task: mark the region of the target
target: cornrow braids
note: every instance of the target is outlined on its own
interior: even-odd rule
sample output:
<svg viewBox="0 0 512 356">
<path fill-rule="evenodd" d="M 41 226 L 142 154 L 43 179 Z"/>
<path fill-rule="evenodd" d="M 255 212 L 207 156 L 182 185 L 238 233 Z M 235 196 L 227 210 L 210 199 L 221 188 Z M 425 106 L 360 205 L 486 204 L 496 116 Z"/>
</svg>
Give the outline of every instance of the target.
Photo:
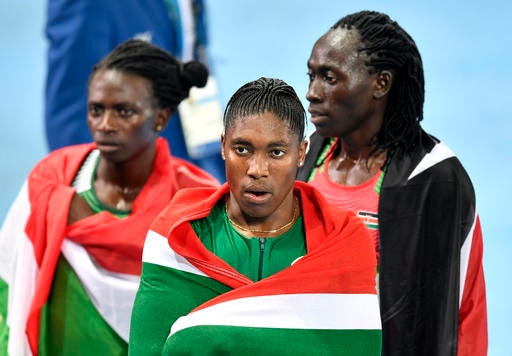
<svg viewBox="0 0 512 356">
<path fill-rule="evenodd" d="M 261 114 L 269 112 L 287 122 L 293 133 L 297 134 L 301 141 L 304 137 L 306 116 L 304 108 L 294 89 L 282 80 L 262 77 L 258 79 L 245 84 L 236 91 L 227 103 L 223 118 L 224 132 L 229 128 L 234 126 L 235 121 L 248 116 Z"/>
<path fill-rule="evenodd" d="M 195 61 L 183 63 L 174 58 L 171 54 L 157 46 L 145 41 L 137 39 L 131 39 L 119 45 L 103 59 L 99 63 L 94 66 L 89 82 L 96 72 L 103 70 L 117 70 L 143 77 L 150 81 L 152 88 L 153 95 L 158 106 L 162 108 L 168 108 L 174 111 L 182 100 L 188 97 L 191 86 L 201 87 L 205 87 L 208 76 L 208 70 L 202 63 Z"/>
<path fill-rule="evenodd" d="M 381 148 L 399 152 L 405 152 L 417 143 L 420 138 L 420 122 L 423 118 L 424 90 L 424 75 L 421 56 L 413 39 L 398 23 L 385 14 L 373 11 L 361 11 L 345 16 L 334 24 L 331 29 L 341 28 L 354 29 L 359 33 L 362 45 L 359 51 L 365 53 L 368 57 L 366 64 L 370 74 L 377 73 L 384 70 L 389 70 L 394 74 L 394 78 L 383 120 L 383 124 L 375 139 L 376 150 Z"/>
</svg>

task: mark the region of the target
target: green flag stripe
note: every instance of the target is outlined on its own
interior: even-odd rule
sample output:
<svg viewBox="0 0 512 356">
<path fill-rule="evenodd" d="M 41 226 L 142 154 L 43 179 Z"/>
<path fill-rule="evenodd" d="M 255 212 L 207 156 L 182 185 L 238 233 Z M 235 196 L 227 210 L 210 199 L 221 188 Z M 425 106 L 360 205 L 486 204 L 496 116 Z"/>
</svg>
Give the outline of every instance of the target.
<svg viewBox="0 0 512 356">
<path fill-rule="evenodd" d="M 222 355 L 227 354 L 246 355 L 288 355 L 292 356 L 331 355 L 358 356 L 365 355 L 381 355 L 381 330 L 315 330 L 293 329 L 258 328 L 200 326 L 184 330 L 168 338 L 162 355 L 189 354 L 217 354 Z"/>
<path fill-rule="evenodd" d="M 100 315 L 91 301 L 80 281 L 65 258 L 60 257 L 56 270 L 52 290 L 47 303 L 43 310 L 41 320 L 39 352 L 40 356 L 61 354 L 76 355 L 127 355 L 127 342 L 120 338 L 109 326 Z"/>
<path fill-rule="evenodd" d="M 143 262 L 142 275 L 138 292 L 135 300 L 131 323 L 132 327 L 130 334 L 131 340 L 144 340 L 144 342 L 130 344 L 130 353 L 134 355 L 147 355 L 160 354 L 164 343 L 170 331 L 171 326 L 176 319 L 188 313 L 197 306 L 232 289 L 212 279 L 192 273 L 185 272 L 155 264 Z"/>
</svg>

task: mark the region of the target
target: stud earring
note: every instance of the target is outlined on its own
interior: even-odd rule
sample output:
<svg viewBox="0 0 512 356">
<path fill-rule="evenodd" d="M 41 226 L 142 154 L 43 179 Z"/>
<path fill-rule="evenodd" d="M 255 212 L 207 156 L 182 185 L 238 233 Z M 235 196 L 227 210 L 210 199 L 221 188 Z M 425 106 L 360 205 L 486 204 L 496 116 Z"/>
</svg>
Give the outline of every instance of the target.
<svg viewBox="0 0 512 356">
<path fill-rule="evenodd" d="M 163 127 L 161 124 L 157 124 L 155 128 L 156 131 L 158 132 L 162 131 Z"/>
</svg>

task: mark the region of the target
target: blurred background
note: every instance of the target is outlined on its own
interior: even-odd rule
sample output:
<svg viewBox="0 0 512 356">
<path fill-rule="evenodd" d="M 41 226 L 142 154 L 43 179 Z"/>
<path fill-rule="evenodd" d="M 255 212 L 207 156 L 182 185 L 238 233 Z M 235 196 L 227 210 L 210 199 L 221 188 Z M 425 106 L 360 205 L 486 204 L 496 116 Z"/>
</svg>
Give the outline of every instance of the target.
<svg viewBox="0 0 512 356">
<path fill-rule="evenodd" d="M 512 305 L 507 298 L 512 292 L 506 263 L 512 250 L 512 218 L 507 216 L 512 195 L 510 191 L 512 140 L 511 136 L 512 122 L 508 117 L 512 78 L 512 45 L 506 20 L 512 4 L 504 0 L 490 0 L 484 3 L 470 0 L 466 2 L 433 0 L 425 2 L 361 0 L 352 2 L 329 0 L 318 1 L 296 0 L 292 1 L 264 0 L 253 2 L 230 0 L 206 0 L 208 14 L 209 54 L 218 82 L 222 103 L 226 103 L 233 92 L 246 82 L 264 76 L 281 78 L 294 87 L 306 106 L 307 72 L 306 63 L 315 40 L 342 16 L 355 11 L 366 9 L 386 12 L 414 38 L 422 55 L 426 80 L 426 97 L 423 126 L 431 133 L 446 142 L 462 161 L 474 184 L 484 237 L 484 266 L 487 284 L 489 327 L 489 355 L 511 355 L 508 339 L 512 324 Z M 3 191 L 0 195 L 0 222 L 4 218 L 24 179 L 34 164 L 48 152 L 43 127 L 43 107 L 47 44 L 44 34 L 46 2 L 21 0 L 14 2 L 2 0 L 0 4 L 0 36 L 2 47 L 0 51 L 0 181 Z"/>
</svg>

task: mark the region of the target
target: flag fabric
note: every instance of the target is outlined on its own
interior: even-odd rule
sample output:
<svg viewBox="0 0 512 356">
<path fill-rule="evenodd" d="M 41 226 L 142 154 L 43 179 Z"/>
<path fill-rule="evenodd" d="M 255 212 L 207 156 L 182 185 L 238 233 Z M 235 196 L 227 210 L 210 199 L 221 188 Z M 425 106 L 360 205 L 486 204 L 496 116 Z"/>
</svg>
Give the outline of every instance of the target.
<svg viewBox="0 0 512 356">
<path fill-rule="evenodd" d="M 472 182 L 457 156 L 441 141 L 421 130 L 419 143 L 411 151 L 398 157 L 393 155 L 386 167 L 380 191 L 378 212 L 379 224 L 379 292 L 383 337 L 383 355 L 411 354 L 420 355 L 486 355 L 488 344 L 486 296 L 483 266 L 483 239 Z M 313 133 L 309 138 L 308 153 L 304 166 L 299 169 L 297 179 L 307 181 L 317 162 L 317 158 L 331 139 Z"/>
<path fill-rule="evenodd" d="M 154 222 L 145 242 L 143 257 L 143 273 L 132 316 L 132 327 L 130 337 L 130 355 L 168 354 L 272 354 L 295 355 L 308 354 L 381 355 L 381 325 L 375 285 L 376 259 L 371 239 L 364 225 L 353 213 L 329 207 L 321 195 L 312 187 L 297 181 L 294 190 L 300 199 L 303 214 L 307 253 L 282 271 L 256 282 L 239 273 L 204 247 L 189 222 L 207 216 L 211 208 L 230 191 L 227 184 L 215 191 L 211 189 L 189 189 L 180 191 L 172 202 Z"/>
<path fill-rule="evenodd" d="M 18 197 L 8 213 L 0 234 L 0 276 L 8 286 L 7 323 L 9 327 L 9 351 L 11 355 L 37 355 L 40 334 L 41 312 L 52 290 L 56 267 L 60 258 L 65 257 L 100 315 L 106 322 L 126 343 L 129 332 L 129 317 L 140 274 L 142 249 L 145 237 L 152 220 L 181 187 L 209 185 L 217 186 L 218 182 L 210 175 L 187 162 L 170 156 L 168 144 L 160 137 L 157 142 L 157 151 L 151 175 L 133 204 L 132 213 L 126 219 L 119 219 L 107 211 L 92 215 L 67 226 L 67 216 L 71 200 L 76 191 L 70 185 L 84 159 L 96 145 L 92 144 L 78 145 L 56 150 L 39 162 L 31 172 Z M 81 320 L 76 320 L 74 326 L 79 329 Z"/>
</svg>

